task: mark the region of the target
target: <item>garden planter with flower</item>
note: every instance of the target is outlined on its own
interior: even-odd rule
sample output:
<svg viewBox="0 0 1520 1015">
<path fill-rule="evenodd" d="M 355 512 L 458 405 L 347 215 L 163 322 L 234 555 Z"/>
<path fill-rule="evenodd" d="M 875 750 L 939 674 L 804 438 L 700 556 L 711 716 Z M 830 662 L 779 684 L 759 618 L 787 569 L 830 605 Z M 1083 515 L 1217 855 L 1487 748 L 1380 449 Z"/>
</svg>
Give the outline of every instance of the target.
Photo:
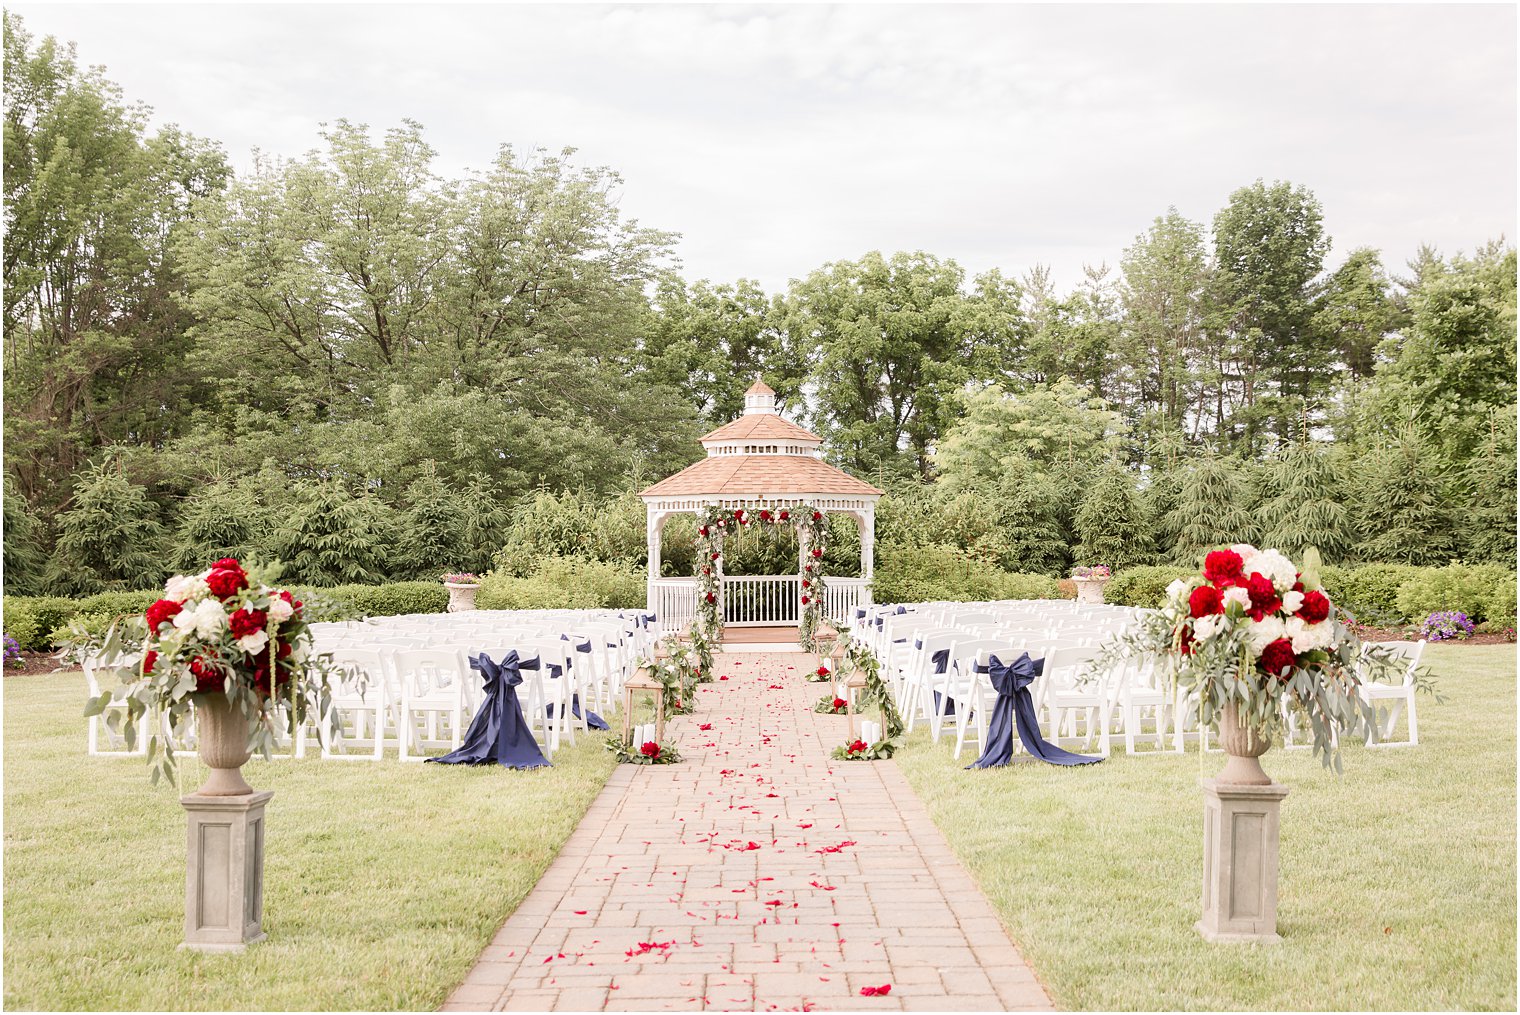
<svg viewBox="0 0 1520 1015">
<path fill-rule="evenodd" d="M 183 743 L 192 721 L 197 724 L 198 750 L 210 773 L 203 786 L 180 799 L 189 816 L 184 949 L 230 953 L 262 938 L 264 809 L 273 794 L 250 787 L 240 771 L 255 750 L 270 758 L 278 729 L 289 734 L 293 747 L 308 716 L 325 716 L 334 737 L 339 733 L 323 665 L 312 656 L 312 634 L 303 616 L 303 603 L 267 583 L 265 573 L 224 557 L 199 575 L 173 577 L 142 618 L 116 624 L 98 641 L 77 646 L 108 661 L 142 650 L 138 664 L 121 668 L 123 688 L 101 691 L 88 702 L 86 714 L 100 714 L 114 699 L 126 702 L 122 733 L 130 744 L 141 733 L 149 739 L 147 757 L 153 781 L 176 775 L 174 743 Z"/>
<path fill-rule="evenodd" d="M 1105 564 L 1088 567 L 1075 567 L 1072 572 L 1072 578 L 1076 586 L 1077 601 L 1090 604 L 1104 604 L 1104 589 L 1111 577 L 1111 570 Z"/>
<path fill-rule="evenodd" d="M 450 613 L 472 611 L 476 610 L 476 595 L 480 585 L 476 575 L 464 573 L 443 575 L 442 581 L 451 596 L 446 611 Z"/>
<path fill-rule="evenodd" d="M 1288 710 L 1298 712 L 1310 731 L 1314 753 L 1339 771 L 1338 735 L 1365 722 L 1370 711 L 1357 692 L 1361 678 L 1387 671 L 1393 664 L 1385 652 L 1363 651 L 1358 637 L 1341 622 L 1333 605 L 1318 587 L 1316 553 L 1303 573 L 1282 553 L 1240 544 L 1208 553 L 1200 576 L 1171 583 L 1162 609 L 1140 615 L 1134 628 L 1116 640 L 1114 651 L 1155 658 L 1197 702 L 1199 729 L 1215 733 L 1229 758 L 1217 778 L 1204 780 L 1205 810 L 1203 916 L 1196 927 L 1208 941 L 1276 942 L 1279 810 L 1288 789 L 1273 782 L 1260 763 Z"/>
</svg>

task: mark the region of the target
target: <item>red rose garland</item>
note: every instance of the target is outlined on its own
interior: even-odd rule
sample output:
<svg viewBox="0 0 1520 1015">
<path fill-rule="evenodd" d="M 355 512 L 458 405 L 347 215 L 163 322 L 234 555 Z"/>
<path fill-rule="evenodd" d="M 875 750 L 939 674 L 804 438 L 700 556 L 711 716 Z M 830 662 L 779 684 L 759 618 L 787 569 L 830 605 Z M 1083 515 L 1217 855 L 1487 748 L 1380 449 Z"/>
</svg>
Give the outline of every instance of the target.
<svg viewBox="0 0 1520 1015">
<path fill-rule="evenodd" d="M 810 651 L 816 647 L 815 636 L 822 619 L 824 600 L 821 590 L 824 586 L 823 555 L 827 537 L 827 516 L 823 511 L 804 505 L 796 509 L 795 519 L 792 510 L 784 509 L 774 512 L 767 507 L 755 510 L 709 507 L 699 517 L 697 544 L 699 559 L 704 563 L 698 575 L 698 607 L 695 625 L 705 639 L 716 640 L 722 630 L 721 608 L 722 550 L 724 537 L 731 524 L 740 529 L 756 525 L 787 525 L 797 528 L 810 547 L 802 571 L 801 616 L 799 620 L 799 641 L 804 649 Z"/>
</svg>

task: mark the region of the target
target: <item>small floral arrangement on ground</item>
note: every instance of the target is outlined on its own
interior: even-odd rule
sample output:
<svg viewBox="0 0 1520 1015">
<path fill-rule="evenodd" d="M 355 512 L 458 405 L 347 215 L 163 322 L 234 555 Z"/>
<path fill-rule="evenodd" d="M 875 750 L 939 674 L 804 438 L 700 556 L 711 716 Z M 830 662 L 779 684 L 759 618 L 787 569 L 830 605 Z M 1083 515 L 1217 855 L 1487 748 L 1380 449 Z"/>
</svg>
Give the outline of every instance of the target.
<svg viewBox="0 0 1520 1015">
<path fill-rule="evenodd" d="M 849 704 L 846 699 L 836 697 L 831 694 L 821 697 L 814 707 L 814 712 L 822 714 L 844 715 L 849 713 Z M 858 705 L 855 710 L 858 714 L 861 710 Z"/>
<path fill-rule="evenodd" d="M 834 749 L 830 756 L 835 760 L 848 761 L 864 760 L 869 761 L 890 759 L 895 751 L 895 743 L 885 739 L 873 744 L 867 744 L 863 740 L 857 739 Z"/>
<path fill-rule="evenodd" d="M 677 749 L 671 744 L 661 744 L 651 741 L 635 746 L 623 744 L 621 734 L 614 734 L 605 741 L 606 749 L 614 753 L 619 763 L 639 765 L 664 765 L 681 763 L 682 758 Z"/>
<path fill-rule="evenodd" d="M 173 740 L 182 738 L 191 720 L 193 695 L 223 694 L 250 719 L 250 749 L 271 758 L 277 721 L 294 731 L 309 716 L 329 716 L 335 732 L 337 720 L 330 708 L 325 662 L 312 656 L 313 638 L 300 602 L 288 591 L 270 586 L 275 569 L 247 568 L 235 558 L 223 558 L 198 575 L 173 577 L 166 583 L 164 596 L 149 606 L 142 619 L 130 625 L 113 625 L 99 642 L 86 647 L 109 664 L 140 646 L 142 654 L 136 665 L 121 670 L 127 709 L 122 731 L 129 747 L 135 743 L 138 723 L 146 724 L 149 744 L 147 755 L 152 779 L 174 778 Z M 86 715 L 101 715 L 116 692 L 107 689 L 86 705 Z"/>
<path fill-rule="evenodd" d="M 1474 633 L 1475 625 L 1465 613 L 1458 611 L 1441 611 L 1431 613 L 1420 623 L 1419 630 L 1421 635 L 1431 641 L 1464 640 Z"/>
<path fill-rule="evenodd" d="M 443 575 L 441 580 L 446 583 L 455 584 L 479 584 L 479 579 L 478 575 L 470 573 L 448 573 Z"/>
<path fill-rule="evenodd" d="M 19 644 L 15 639 L 8 635 L 4 635 L 4 666 L 9 667 L 21 666 L 23 661 Z"/>
<path fill-rule="evenodd" d="M 829 681 L 832 677 L 832 673 L 827 665 L 820 665 L 816 669 L 805 674 L 805 679 L 810 682 L 824 682 Z"/>
<path fill-rule="evenodd" d="M 1160 610 L 1141 614 L 1132 630 L 1108 643 L 1102 664 L 1130 654 L 1157 659 L 1172 670 L 1181 686 L 1197 693 L 1200 725 L 1216 730 L 1226 709 L 1233 710 L 1240 724 L 1267 739 L 1282 726 L 1284 706 L 1305 715 L 1313 737 L 1313 749 L 1327 767 L 1340 771 L 1337 733 L 1371 722 L 1374 714 L 1357 693 L 1360 682 L 1391 673 L 1395 665 L 1388 650 L 1374 648 L 1363 654 L 1361 640 L 1340 621 L 1336 607 L 1318 586 L 1318 553 L 1310 549 L 1304 573 L 1280 551 L 1238 544 L 1206 554 L 1200 576 L 1172 583 Z"/>
<path fill-rule="evenodd" d="M 1078 566 L 1071 569 L 1071 578 L 1078 579 L 1105 580 L 1111 578 L 1112 574 L 1111 569 L 1106 565 Z"/>
</svg>

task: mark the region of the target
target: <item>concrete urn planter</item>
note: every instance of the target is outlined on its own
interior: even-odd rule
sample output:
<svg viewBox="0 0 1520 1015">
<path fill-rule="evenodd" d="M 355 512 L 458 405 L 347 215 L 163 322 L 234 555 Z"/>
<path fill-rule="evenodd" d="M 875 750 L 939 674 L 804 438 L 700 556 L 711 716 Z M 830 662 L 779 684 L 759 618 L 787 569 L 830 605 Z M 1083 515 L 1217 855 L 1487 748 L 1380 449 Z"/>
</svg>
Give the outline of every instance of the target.
<svg viewBox="0 0 1520 1015">
<path fill-rule="evenodd" d="M 192 695 L 196 716 L 198 735 L 198 755 L 210 771 L 206 782 L 194 792 L 199 796 L 242 796 L 255 792 L 242 776 L 241 768 L 250 759 L 249 740 L 250 727 L 253 717 L 246 715 L 222 692 Z"/>
<path fill-rule="evenodd" d="M 1236 707 L 1233 703 L 1222 708 L 1219 726 L 1220 745 L 1228 757 L 1225 767 L 1216 778 L 1219 783 L 1237 785 L 1271 785 L 1273 780 L 1263 769 L 1259 760 L 1270 748 L 1272 742 L 1259 731 L 1241 725 Z"/>
<path fill-rule="evenodd" d="M 477 591 L 479 587 L 479 583 L 464 583 L 444 582 L 445 587 L 449 590 L 450 599 L 447 609 L 447 613 L 471 611 L 476 609 L 475 600 Z"/>
<path fill-rule="evenodd" d="M 1110 579 L 1106 578 L 1075 578 L 1074 581 L 1076 586 L 1078 602 L 1093 604 L 1104 604 L 1104 588 Z"/>
</svg>

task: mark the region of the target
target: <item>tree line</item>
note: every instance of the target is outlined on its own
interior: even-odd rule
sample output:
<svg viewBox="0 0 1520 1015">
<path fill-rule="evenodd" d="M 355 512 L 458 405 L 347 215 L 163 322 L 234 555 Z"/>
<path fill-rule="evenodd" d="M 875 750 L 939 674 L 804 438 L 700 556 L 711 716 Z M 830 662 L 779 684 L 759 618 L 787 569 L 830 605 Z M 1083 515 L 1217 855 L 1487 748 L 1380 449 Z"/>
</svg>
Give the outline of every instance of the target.
<svg viewBox="0 0 1520 1015">
<path fill-rule="evenodd" d="M 321 147 L 297 157 L 259 157 L 250 172 L 233 173 L 219 144 L 172 127 L 148 130 L 148 111 L 55 39 L 36 39 L 7 11 L 4 24 L 5 589 L 79 592 L 142 585 L 163 571 L 239 545 L 282 556 L 308 581 L 351 581 L 489 564 L 549 491 L 574 491 L 590 529 L 632 491 L 695 460 L 698 435 L 742 411 L 742 391 L 761 373 L 840 465 L 890 490 L 881 533 L 923 531 L 1016 569 L 1053 573 L 1073 562 L 1173 559 L 1204 524 L 1270 540 L 1279 515 L 1315 534 L 1314 544 L 1348 559 L 1514 561 L 1515 249 L 1499 240 L 1450 257 L 1422 247 L 1395 273 L 1373 249 L 1352 250 L 1333 271 L 1321 203 L 1307 188 L 1284 181 L 1243 185 L 1207 225 L 1166 209 L 1118 257 L 1061 293 L 1044 267 L 969 276 L 954 260 L 917 251 L 827 263 L 770 294 L 754 281 L 686 280 L 675 267 L 676 235 L 626 219 L 617 208 L 618 173 L 560 153 L 502 147 L 487 169 L 444 178 L 421 125 L 406 121 L 379 136 L 344 120 L 324 128 Z M 606 539 L 626 560 L 643 550 Z"/>
</svg>

